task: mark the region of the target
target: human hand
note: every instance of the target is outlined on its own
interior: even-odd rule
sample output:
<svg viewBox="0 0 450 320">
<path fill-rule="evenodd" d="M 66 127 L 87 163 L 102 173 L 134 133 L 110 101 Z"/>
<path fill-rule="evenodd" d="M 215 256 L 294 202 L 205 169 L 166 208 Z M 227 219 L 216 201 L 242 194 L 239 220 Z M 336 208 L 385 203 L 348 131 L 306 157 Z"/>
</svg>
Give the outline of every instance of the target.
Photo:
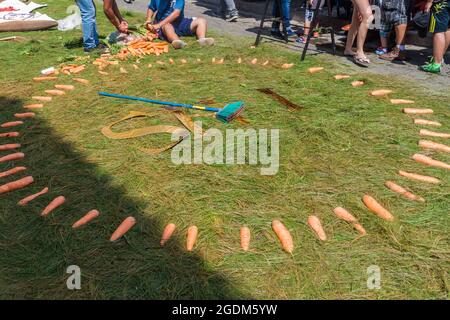
<svg viewBox="0 0 450 320">
<path fill-rule="evenodd" d="M 118 28 L 119 31 L 123 33 L 128 33 L 128 24 L 124 19 L 120 24 Z"/>
</svg>

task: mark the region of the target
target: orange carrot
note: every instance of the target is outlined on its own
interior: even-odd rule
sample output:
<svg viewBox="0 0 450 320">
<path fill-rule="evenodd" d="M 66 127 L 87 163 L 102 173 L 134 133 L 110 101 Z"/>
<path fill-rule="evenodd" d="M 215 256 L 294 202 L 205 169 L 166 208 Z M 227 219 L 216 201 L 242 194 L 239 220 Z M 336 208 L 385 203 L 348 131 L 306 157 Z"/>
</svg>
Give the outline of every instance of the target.
<svg viewBox="0 0 450 320">
<path fill-rule="evenodd" d="M 274 220 L 273 222 L 272 220 L 272 228 L 278 237 L 283 249 L 288 253 L 292 253 L 294 248 L 293 241 L 290 233 L 288 229 L 278 220 Z"/>
<path fill-rule="evenodd" d="M 87 214 L 73 224 L 72 227 L 74 229 L 86 224 L 92 220 L 100 215 L 99 211 L 94 209 L 94 210 L 89 211 Z"/>
<path fill-rule="evenodd" d="M 397 184 L 391 181 L 386 181 L 385 184 L 385 186 L 394 192 L 399 194 L 408 199 L 415 201 L 421 202 L 425 202 L 425 199 L 410 192 L 404 188 Z"/>
<path fill-rule="evenodd" d="M 339 75 L 335 75 L 334 78 L 334 79 L 339 80 L 347 79 L 351 77 L 352 76 L 348 75 L 338 74 Z"/>
<path fill-rule="evenodd" d="M 21 179 L 11 182 L 5 184 L 0 186 L 0 194 L 6 193 L 9 192 L 26 187 L 27 186 L 34 182 L 34 180 L 32 176 L 28 176 Z"/>
<path fill-rule="evenodd" d="M 90 84 L 90 81 L 82 78 L 73 78 L 72 80 L 77 82 L 83 84 L 87 85 Z"/>
<path fill-rule="evenodd" d="M 289 69 L 293 67 L 294 65 L 294 63 L 286 63 L 282 65 L 281 68 L 284 69 Z"/>
<path fill-rule="evenodd" d="M 70 71 L 70 73 L 75 74 L 77 74 L 85 70 L 85 65 L 80 65 L 80 66 L 72 68 L 68 71 Z"/>
<path fill-rule="evenodd" d="M 380 90 L 375 90 L 370 93 L 373 96 L 385 96 L 393 92 L 391 91 L 393 90 L 383 89 L 378 89 Z"/>
<path fill-rule="evenodd" d="M 362 225 L 358 223 L 354 223 L 353 226 L 362 236 L 366 235 L 366 231 Z"/>
<path fill-rule="evenodd" d="M 450 146 L 448 146 L 444 144 L 436 143 L 432 141 L 424 140 L 419 140 L 418 145 L 423 148 L 443 152 L 450 153 Z"/>
<path fill-rule="evenodd" d="M 450 138 L 450 134 L 448 133 L 446 133 L 436 132 L 424 129 L 422 129 L 419 131 L 419 135 L 424 136 L 428 136 L 442 138 Z"/>
<path fill-rule="evenodd" d="M 450 165 L 446 163 L 436 160 L 421 154 L 414 154 L 412 157 L 415 161 L 429 166 L 450 170 Z"/>
<path fill-rule="evenodd" d="M 26 170 L 26 167 L 15 167 L 11 169 L 3 172 L 0 172 L 0 178 L 6 177 L 17 173 L 22 171 Z"/>
<path fill-rule="evenodd" d="M 255 58 L 251 60 L 251 64 L 255 65 L 257 63 L 258 59 L 256 58 Z"/>
<path fill-rule="evenodd" d="M 22 108 L 29 109 L 41 109 L 45 106 L 42 104 L 29 104 L 31 105 L 26 105 Z"/>
<path fill-rule="evenodd" d="M 244 251 L 248 251 L 250 243 L 251 235 L 250 229 L 247 227 L 245 226 L 240 229 L 241 247 Z"/>
<path fill-rule="evenodd" d="M 326 234 L 321 224 L 321 223 L 320 219 L 316 216 L 312 215 L 308 217 L 307 222 L 308 224 L 311 228 L 316 234 L 321 241 L 325 241 L 328 239 L 327 238 Z"/>
<path fill-rule="evenodd" d="M 26 197 L 18 202 L 18 205 L 23 206 L 27 204 L 38 197 L 42 195 L 47 193 L 49 189 L 47 188 L 49 187 L 46 187 L 39 192 Z"/>
<path fill-rule="evenodd" d="M 433 110 L 432 109 L 410 108 L 405 108 L 401 111 L 406 114 L 432 114 L 433 112 Z"/>
<path fill-rule="evenodd" d="M 416 103 L 412 100 L 402 99 L 390 99 L 391 104 L 413 104 Z"/>
<path fill-rule="evenodd" d="M 198 228 L 195 226 L 190 226 L 188 229 L 187 236 L 187 240 L 186 245 L 187 251 L 192 251 L 197 239 L 198 233 Z"/>
<path fill-rule="evenodd" d="M 35 113 L 31 112 L 26 112 L 28 113 L 17 113 L 13 115 L 17 118 L 23 119 L 21 118 L 31 118 L 35 117 Z"/>
<path fill-rule="evenodd" d="M 414 119 L 414 124 L 425 125 L 435 126 L 438 127 L 442 126 L 442 124 L 438 122 L 434 121 L 427 120 L 423 119 Z"/>
<path fill-rule="evenodd" d="M 56 95 L 58 96 L 65 95 L 65 91 L 59 90 L 45 90 L 45 93 L 52 95 Z"/>
<path fill-rule="evenodd" d="M 5 145 L 0 145 L 0 151 L 4 151 L 9 150 L 20 148 L 22 146 L 19 144 L 3 144 Z"/>
<path fill-rule="evenodd" d="M 65 85 L 57 84 L 54 86 L 56 89 L 67 90 L 74 90 L 75 88 L 75 86 L 71 85 Z"/>
<path fill-rule="evenodd" d="M 171 58 L 169 58 L 169 62 L 170 64 L 174 64 L 176 62 Z"/>
<path fill-rule="evenodd" d="M 312 67 L 308 69 L 308 72 L 311 74 L 319 72 L 325 69 L 323 68 L 325 67 Z"/>
<path fill-rule="evenodd" d="M 269 60 L 267 60 L 261 65 L 265 66 L 269 64 Z"/>
<path fill-rule="evenodd" d="M 354 87 L 359 87 L 364 85 L 364 82 L 362 81 L 354 81 L 350 84 Z"/>
<path fill-rule="evenodd" d="M 238 64 L 241 64 L 242 62 L 242 58 L 239 57 L 237 61 Z"/>
<path fill-rule="evenodd" d="M 388 221 L 392 221 L 394 220 L 394 216 L 386 209 L 380 204 L 372 197 L 368 195 L 364 195 L 363 200 L 363 201 L 367 208 L 381 218 Z"/>
<path fill-rule="evenodd" d="M 49 203 L 45 209 L 41 212 L 41 216 L 45 216 L 60 206 L 65 203 L 66 199 L 64 196 L 58 196 Z"/>
<path fill-rule="evenodd" d="M 34 76 L 33 81 L 39 82 L 48 81 L 52 81 L 57 79 L 57 77 L 52 77 L 49 76 L 45 77 L 35 77 Z"/>
<path fill-rule="evenodd" d="M 9 132 L 5 133 L 0 133 L 0 138 L 18 137 L 21 134 L 18 132 Z"/>
<path fill-rule="evenodd" d="M 334 210 L 335 215 L 346 222 L 353 223 L 357 222 L 357 219 L 352 215 L 345 209 L 341 207 L 336 207 Z"/>
<path fill-rule="evenodd" d="M 160 241 L 160 245 L 163 246 L 164 246 L 166 242 L 170 239 L 176 228 L 176 225 L 172 223 L 169 223 L 165 228 L 163 232 L 162 237 Z"/>
<path fill-rule="evenodd" d="M 399 170 L 398 174 L 409 179 L 425 182 L 435 184 L 440 184 L 441 182 L 442 181 L 434 177 L 422 175 L 417 174 Z"/>
<path fill-rule="evenodd" d="M 50 96 L 32 96 L 32 99 L 35 100 L 44 102 L 48 102 L 52 101 L 52 97 Z"/>
<path fill-rule="evenodd" d="M 187 64 L 188 61 L 186 59 L 182 59 L 179 61 L 183 64 Z"/>
<path fill-rule="evenodd" d="M 133 217 L 129 216 L 123 221 L 112 235 L 110 239 L 110 241 L 115 241 L 119 239 L 120 238 L 132 228 L 136 223 L 136 219 Z"/>
<path fill-rule="evenodd" d="M 0 127 L 5 128 L 7 128 L 15 126 L 22 125 L 23 123 L 23 121 L 10 121 L 12 122 L 7 122 L 0 125 Z"/>
<path fill-rule="evenodd" d="M 219 64 L 223 64 L 224 62 L 224 58 L 222 58 L 215 63 Z"/>
<path fill-rule="evenodd" d="M 0 163 L 10 161 L 21 159 L 25 157 L 25 154 L 23 153 L 17 152 L 19 153 L 15 153 L 11 154 L 1 157 L 0 158 Z"/>
</svg>

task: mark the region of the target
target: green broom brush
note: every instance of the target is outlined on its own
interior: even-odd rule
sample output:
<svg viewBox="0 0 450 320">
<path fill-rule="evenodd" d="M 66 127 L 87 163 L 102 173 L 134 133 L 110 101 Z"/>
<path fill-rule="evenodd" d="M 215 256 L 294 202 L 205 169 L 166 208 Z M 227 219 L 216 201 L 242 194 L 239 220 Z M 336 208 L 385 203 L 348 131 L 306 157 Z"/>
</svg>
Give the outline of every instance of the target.
<svg viewBox="0 0 450 320">
<path fill-rule="evenodd" d="M 110 93 L 102 92 L 98 92 L 99 95 L 108 97 L 112 97 L 122 99 L 132 100 L 174 107 L 179 107 L 198 110 L 209 111 L 216 113 L 216 118 L 221 121 L 227 123 L 231 121 L 239 115 L 243 111 L 244 107 L 244 103 L 241 101 L 231 103 L 222 108 L 217 108 L 205 106 L 200 106 L 188 104 L 184 104 L 143 98 Z"/>
</svg>

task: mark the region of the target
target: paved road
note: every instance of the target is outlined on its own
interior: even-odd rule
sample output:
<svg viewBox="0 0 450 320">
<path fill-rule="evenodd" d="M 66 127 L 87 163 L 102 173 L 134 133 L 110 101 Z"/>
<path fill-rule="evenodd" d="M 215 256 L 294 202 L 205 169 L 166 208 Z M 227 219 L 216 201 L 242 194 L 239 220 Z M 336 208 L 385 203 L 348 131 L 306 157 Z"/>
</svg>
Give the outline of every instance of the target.
<svg viewBox="0 0 450 320">
<path fill-rule="evenodd" d="M 430 49 L 412 46 L 408 46 L 408 54 L 410 58 L 407 62 L 401 63 L 393 63 L 382 61 L 372 54 L 369 55 L 372 61 L 372 65 L 367 71 L 384 75 L 401 76 L 411 81 L 415 81 L 419 86 L 431 89 L 436 92 L 450 92 L 450 68 L 446 66 L 443 76 L 438 76 L 425 73 L 418 70 L 418 65 L 422 64 L 431 53 Z M 228 23 L 216 15 L 219 6 L 212 5 L 200 0 L 186 0 L 186 16 L 205 16 L 207 19 L 211 28 L 221 31 L 234 36 L 242 36 L 255 37 L 255 31 L 259 24 L 258 20 L 254 17 L 248 16 L 241 18 L 237 23 Z M 344 57 L 340 56 L 332 56 L 322 50 L 321 52 L 316 51 L 314 45 L 309 54 L 323 54 L 326 60 L 333 61 L 337 60 L 341 63 L 347 65 L 350 69 L 358 70 L 358 67 Z M 148 4 L 149 0 L 135 0 L 130 6 L 121 1 L 121 6 L 132 11 L 136 11 L 145 12 Z M 292 45 L 288 47 L 294 50 L 299 50 L 302 48 Z M 323 42 L 327 42 L 328 38 L 324 35 Z M 447 56 L 447 61 L 450 61 L 450 56 Z"/>
</svg>

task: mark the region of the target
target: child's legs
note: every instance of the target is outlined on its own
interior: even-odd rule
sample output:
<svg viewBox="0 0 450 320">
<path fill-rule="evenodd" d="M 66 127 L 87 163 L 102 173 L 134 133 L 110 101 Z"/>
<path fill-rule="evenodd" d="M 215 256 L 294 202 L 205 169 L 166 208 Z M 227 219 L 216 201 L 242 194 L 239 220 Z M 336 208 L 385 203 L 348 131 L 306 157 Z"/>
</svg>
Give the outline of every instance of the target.
<svg viewBox="0 0 450 320">
<path fill-rule="evenodd" d="M 173 25 L 169 23 L 162 27 L 162 32 L 165 38 L 171 43 L 176 40 L 179 40 L 179 38 L 177 34 Z"/>
<path fill-rule="evenodd" d="M 96 26 L 96 10 L 94 2 L 91 0 L 76 0 L 77 5 L 80 9 L 80 13 L 82 20 L 83 43 L 85 49 L 91 49 L 97 47 L 99 43 L 97 31 Z"/>
<path fill-rule="evenodd" d="M 441 64 L 443 60 L 443 57 L 445 53 L 446 45 L 446 34 L 450 32 L 438 32 L 440 33 L 435 33 L 433 36 L 433 56 L 436 63 Z"/>
<path fill-rule="evenodd" d="M 196 18 L 198 19 L 193 20 L 190 27 L 191 31 L 196 35 L 198 39 L 204 38 L 206 37 L 207 29 L 207 21 L 203 18 Z"/>
</svg>

